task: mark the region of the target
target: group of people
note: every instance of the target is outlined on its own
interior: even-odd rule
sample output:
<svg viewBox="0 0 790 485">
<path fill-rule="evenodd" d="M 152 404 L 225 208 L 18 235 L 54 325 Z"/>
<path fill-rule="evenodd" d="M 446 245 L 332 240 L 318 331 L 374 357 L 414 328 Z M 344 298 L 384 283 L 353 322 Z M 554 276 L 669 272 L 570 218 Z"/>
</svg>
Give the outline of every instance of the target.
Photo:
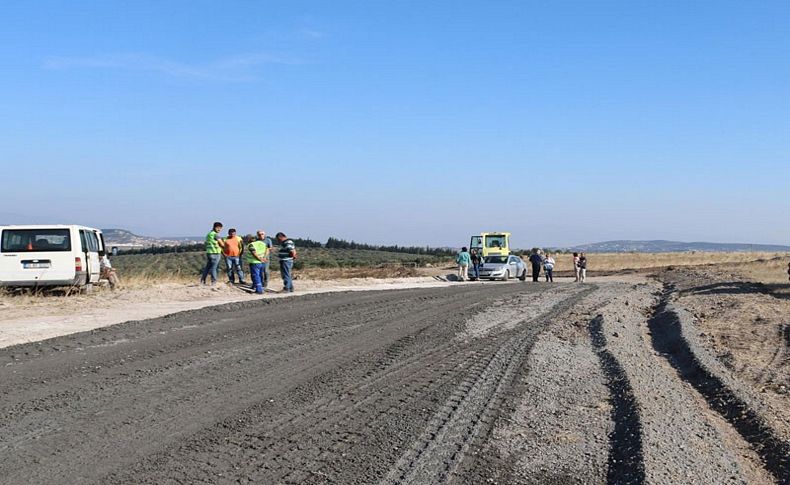
<svg viewBox="0 0 790 485">
<path fill-rule="evenodd" d="M 542 268 L 544 272 L 546 282 L 553 282 L 553 272 L 556 265 L 556 261 L 549 252 L 545 254 L 539 249 L 534 249 L 529 258 L 532 268 L 532 275 L 533 281 L 538 282 L 541 269 Z M 575 282 L 586 282 L 587 259 L 585 253 L 581 253 L 573 252 L 573 265 Z"/>
<path fill-rule="evenodd" d="M 210 278 L 211 285 L 215 285 L 218 279 L 218 271 L 220 260 L 224 257 L 226 264 L 229 283 L 236 284 L 236 276 L 240 285 L 246 285 L 242 261 L 248 265 L 251 281 L 251 288 L 258 294 L 262 294 L 267 290 L 270 279 L 270 257 L 275 245 L 263 230 L 258 230 L 256 234 L 248 234 L 243 238 L 237 235 L 236 229 L 232 228 L 228 230 L 226 238 L 221 236 L 223 226 L 222 222 L 215 222 L 211 231 L 205 236 L 205 246 L 207 261 L 201 275 L 200 283 L 205 285 Z M 294 262 L 297 256 L 294 242 L 281 231 L 274 236 L 279 248 L 277 252 L 280 272 L 283 282 L 283 292 L 294 292 L 292 271 Z"/>
<path fill-rule="evenodd" d="M 456 262 L 458 266 L 458 279 L 466 282 L 470 267 L 475 278 L 479 278 L 480 270 L 485 261 L 481 254 L 474 248 L 469 252 L 465 246 L 456 254 Z M 532 273 L 532 280 L 538 283 L 541 270 L 543 270 L 546 282 L 553 282 L 553 274 L 556 262 L 551 253 L 544 254 L 540 249 L 534 249 L 528 259 L 531 265 Z M 581 253 L 573 252 L 573 265 L 575 277 L 575 282 L 586 282 L 587 259 L 585 253 Z"/>
</svg>

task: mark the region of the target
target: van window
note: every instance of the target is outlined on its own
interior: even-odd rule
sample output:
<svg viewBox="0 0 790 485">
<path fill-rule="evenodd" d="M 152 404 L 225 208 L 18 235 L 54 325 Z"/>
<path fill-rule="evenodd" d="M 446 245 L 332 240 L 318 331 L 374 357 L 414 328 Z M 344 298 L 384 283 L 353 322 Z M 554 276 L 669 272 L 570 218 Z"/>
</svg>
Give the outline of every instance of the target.
<svg viewBox="0 0 790 485">
<path fill-rule="evenodd" d="M 96 234 L 92 231 L 80 230 L 80 235 L 82 246 L 82 252 L 99 252 L 99 245 L 98 240 Z"/>
<path fill-rule="evenodd" d="M 40 252 L 63 251 L 71 251 L 70 231 L 67 229 L 4 229 L 2 232 L 2 241 L 0 245 L 3 252 Z"/>
<path fill-rule="evenodd" d="M 100 254 L 104 255 L 107 251 L 105 241 L 103 235 L 103 233 L 96 233 L 99 239 Z"/>
<path fill-rule="evenodd" d="M 486 236 L 486 247 L 491 248 L 499 248 L 501 249 L 506 247 L 505 239 L 505 235 L 492 235 L 490 236 Z"/>
<path fill-rule="evenodd" d="M 89 249 L 92 252 L 98 252 L 99 250 L 99 246 L 98 239 L 96 235 L 93 231 L 88 231 L 87 233 L 88 237 Z"/>
</svg>

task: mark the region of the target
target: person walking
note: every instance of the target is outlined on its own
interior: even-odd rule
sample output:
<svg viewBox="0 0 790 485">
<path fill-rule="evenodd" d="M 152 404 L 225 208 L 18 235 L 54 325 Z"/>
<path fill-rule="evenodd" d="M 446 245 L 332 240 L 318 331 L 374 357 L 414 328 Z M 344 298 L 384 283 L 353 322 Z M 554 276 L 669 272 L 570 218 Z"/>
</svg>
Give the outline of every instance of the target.
<svg viewBox="0 0 790 485">
<path fill-rule="evenodd" d="M 294 261 L 297 256 L 294 242 L 290 239 L 282 232 L 278 232 L 275 237 L 279 245 L 278 257 L 279 261 L 281 276 L 283 280 L 283 291 L 288 292 L 293 292 L 294 288 L 292 278 L 292 273 Z"/>
<path fill-rule="evenodd" d="M 587 259 L 585 253 L 581 252 L 579 256 L 579 261 L 578 265 L 579 269 L 579 282 L 583 283 L 586 281 Z"/>
<path fill-rule="evenodd" d="M 555 261 L 551 254 L 547 253 L 546 257 L 543 262 L 543 265 L 546 282 L 553 282 L 553 270 L 555 265 Z"/>
<path fill-rule="evenodd" d="M 456 262 L 458 266 L 458 278 L 462 281 L 466 281 L 468 274 L 469 266 L 471 262 L 471 257 L 466 247 L 462 247 L 461 251 L 458 252 L 456 256 Z"/>
<path fill-rule="evenodd" d="M 471 249 L 470 254 L 471 263 L 472 267 L 472 271 L 475 280 L 479 280 L 479 275 L 481 266 L 483 265 L 483 261 L 482 256 L 478 253 L 476 249 Z"/>
<path fill-rule="evenodd" d="M 211 277 L 211 284 L 215 286 L 217 279 L 217 272 L 222 252 L 222 246 L 224 246 L 224 242 L 219 236 L 223 226 L 221 222 L 215 222 L 211 231 L 205 236 L 205 248 L 207 259 L 206 265 L 201 275 L 200 283 L 205 285 L 209 274 Z"/>
<path fill-rule="evenodd" d="M 542 256 L 540 255 L 539 250 L 535 249 L 530 256 L 529 260 L 531 264 L 532 274 L 532 278 L 533 282 L 539 282 L 539 276 L 543 260 Z"/>
<path fill-rule="evenodd" d="M 575 277 L 575 282 L 579 282 L 580 273 L 579 262 L 579 255 L 576 251 L 573 254 L 573 266 Z"/>
<path fill-rule="evenodd" d="M 237 276 L 240 284 L 245 284 L 244 279 L 244 274 L 241 263 L 241 257 L 244 251 L 244 240 L 236 234 L 236 229 L 232 228 L 228 230 L 228 235 L 224 240 L 223 254 L 226 262 L 228 276 L 230 284 L 235 284 L 235 276 Z"/>
<path fill-rule="evenodd" d="M 245 238 L 246 246 L 244 253 L 245 262 L 249 265 L 250 275 L 252 282 L 252 287 L 256 294 L 264 294 L 264 289 L 262 278 L 262 266 L 269 261 L 266 256 L 268 252 L 263 241 L 257 239 L 252 234 L 248 234 Z"/>
<path fill-rule="evenodd" d="M 264 291 L 268 288 L 268 284 L 270 280 L 270 267 L 269 254 L 271 250 L 274 246 L 271 238 L 267 237 L 265 231 L 261 230 L 257 230 L 257 239 L 263 242 L 266 247 L 266 257 L 267 261 L 263 264 L 262 271 L 262 282 Z"/>
</svg>

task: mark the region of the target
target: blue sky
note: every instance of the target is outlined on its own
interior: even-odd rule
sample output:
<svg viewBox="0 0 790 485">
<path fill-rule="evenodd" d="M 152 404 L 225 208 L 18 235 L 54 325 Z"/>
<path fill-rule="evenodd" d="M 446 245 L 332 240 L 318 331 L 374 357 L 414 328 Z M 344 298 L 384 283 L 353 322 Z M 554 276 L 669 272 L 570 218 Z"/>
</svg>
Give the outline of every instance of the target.
<svg viewBox="0 0 790 485">
<path fill-rule="evenodd" d="M 476 231 L 512 230 L 517 246 L 566 245 L 612 239 L 666 239 L 790 244 L 790 49 L 790 2 L 638 1 L 485 2 L 441 1 L 268 2 L 148 1 L 6 2 L 1 5 L 4 28 L 0 32 L 0 159 L 3 170 L 0 222 L 75 222 L 103 227 L 121 227 L 154 236 L 203 234 L 216 218 L 245 232 L 258 228 L 322 240 L 331 235 L 364 241 L 460 246 Z"/>
</svg>

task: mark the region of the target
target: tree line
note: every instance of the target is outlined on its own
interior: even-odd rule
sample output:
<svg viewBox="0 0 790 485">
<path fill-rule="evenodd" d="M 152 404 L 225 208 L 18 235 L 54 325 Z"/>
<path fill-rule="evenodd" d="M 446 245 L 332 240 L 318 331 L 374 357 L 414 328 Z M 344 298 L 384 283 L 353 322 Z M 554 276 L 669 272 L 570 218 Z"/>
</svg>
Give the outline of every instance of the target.
<svg viewBox="0 0 790 485">
<path fill-rule="evenodd" d="M 383 251 L 412 254 L 439 256 L 449 256 L 455 254 L 454 250 L 447 248 L 434 248 L 427 246 L 411 246 L 389 245 L 375 245 L 346 240 L 333 237 L 329 237 L 324 247 L 330 249 L 349 249 L 362 250 Z"/>
<path fill-rule="evenodd" d="M 375 245 L 346 240 L 330 236 L 325 244 L 308 238 L 291 238 L 298 248 L 315 248 L 383 251 L 418 255 L 449 256 L 456 254 L 454 250 L 447 248 L 434 248 L 427 246 Z M 144 254 L 157 254 L 174 253 L 195 252 L 204 250 L 204 243 L 185 244 L 173 246 L 151 245 L 145 247 L 119 250 L 119 254 L 129 255 Z"/>
</svg>

